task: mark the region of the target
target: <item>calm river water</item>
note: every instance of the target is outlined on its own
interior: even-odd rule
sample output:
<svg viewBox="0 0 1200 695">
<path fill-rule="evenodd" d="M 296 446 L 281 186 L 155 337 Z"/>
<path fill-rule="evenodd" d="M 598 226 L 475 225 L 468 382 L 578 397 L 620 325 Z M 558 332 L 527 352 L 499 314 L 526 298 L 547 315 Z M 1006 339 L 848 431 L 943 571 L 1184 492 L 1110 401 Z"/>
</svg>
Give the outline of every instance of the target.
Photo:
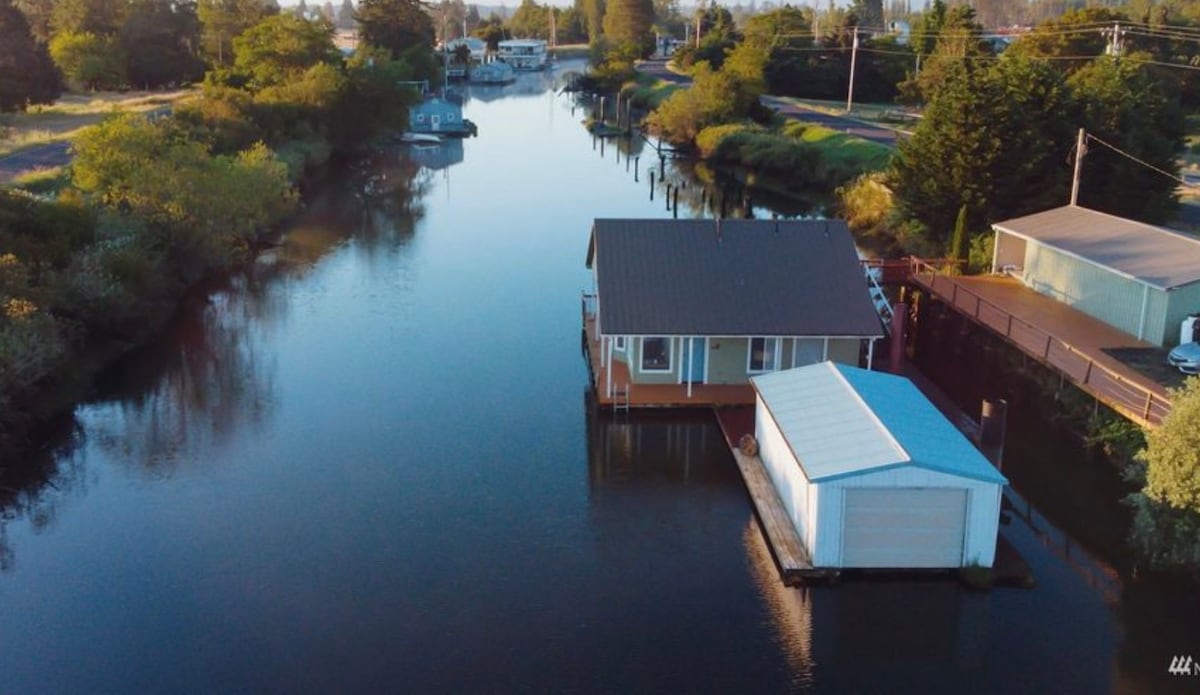
<svg viewBox="0 0 1200 695">
<path fill-rule="evenodd" d="M 1107 692 L 1199 687 L 1200 679 L 1167 676 L 1172 655 L 1200 656 L 1200 617 L 1194 592 L 1167 593 L 1120 575 L 1097 582 L 1093 560 L 1121 567 L 1119 542 L 1068 560 L 1059 528 L 1088 528 L 1088 518 L 1121 513 L 1115 502 L 1075 516 L 1073 500 L 1103 489 L 1059 485 L 1049 467 L 1087 465 L 1070 442 L 1012 448 L 1010 474 L 1019 487 L 1054 491 L 1036 497 L 1038 531 L 1017 517 L 1002 530 L 1035 567 L 1037 589 L 973 593 L 950 581 L 845 581 L 840 586 L 785 590 L 778 582 L 735 467 L 711 418 L 703 413 L 606 419 L 590 412 L 580 344 L 580 291 L 590 282 L 584 259 L 591 219 L 603 216 L 666 216 L 663 196 L 649 201 L 644 151 L 639 180 L 610 143 L 602 155 L 550 75 L 533 75 L 510 87 L 474 92 L 465 108 L 481 135 L 443 153 L 418 152 L 427 169 L 388 155 L 338 177 L 315 197 L 278 252 L 190 304 L 159 340 L 109 371 L 96 394 L 32 460 L 9 466 L 0 496 L 0 692 L 434 692 L 547 690 L 569 692 Z M 1048 436 L 1030 426 L 1016 440 Z"/>
</svg>

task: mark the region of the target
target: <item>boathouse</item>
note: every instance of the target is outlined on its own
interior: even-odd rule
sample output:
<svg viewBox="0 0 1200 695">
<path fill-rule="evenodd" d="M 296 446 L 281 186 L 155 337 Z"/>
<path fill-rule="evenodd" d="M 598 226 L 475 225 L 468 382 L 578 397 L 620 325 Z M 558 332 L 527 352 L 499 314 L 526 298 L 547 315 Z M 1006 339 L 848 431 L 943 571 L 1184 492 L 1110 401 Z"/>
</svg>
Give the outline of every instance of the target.
<svg viewBox="0 0 1200 695">
<path fill-rule="evenodd" d="M 634 405 L 687 405 L 696 394 L 695 404 L 754 403 L 748 377 L 827 360 L 854 365 L 872 362 L 875 340 L 883 336 L 882 323 L 870 299 L 866 280 L 847 224 L 839 220 L 732 220 L 598 219 L 594 221 L 586 262 L 594 275 L 595 294 L 585 294 L 584 322 L 600 402 L 616 393 L 627 394 Z M 675 386 L 654 397 L 654 386 Z"/>
<path fill-rule="evenodd" d="M 991 567 L 995 556 L 1002 489 L 1008 480 L 904 377 L 825 362 L 750 379 L 757 395 L 755 433 L 761 459 L 816 568 L 951 568 L 973 565 Z"/>
<path fill-rule="evenodd" d="M 1181 322 L 1190 314 L 1200 311 L 1200 240 L 1179 232 L 1075 206 L 1066 206 L 993 224 L 995 239 L 992 272 L 1011 274 L 1033 290 L 1071 306 L 1137 338 L 1163 347 L 1179 343 Z"/>
</svg>

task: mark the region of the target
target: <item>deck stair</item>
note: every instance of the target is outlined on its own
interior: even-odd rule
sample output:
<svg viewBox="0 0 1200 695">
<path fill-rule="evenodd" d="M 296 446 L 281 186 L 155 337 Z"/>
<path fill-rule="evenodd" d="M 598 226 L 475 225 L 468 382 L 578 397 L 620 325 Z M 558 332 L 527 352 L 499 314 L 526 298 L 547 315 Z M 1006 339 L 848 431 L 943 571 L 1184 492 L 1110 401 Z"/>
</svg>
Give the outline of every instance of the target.
<svg viewBox="0 0 1200 695">
<path fill-rule="evenodd" d="M 879 281 L 880 271 L 876 268 L 869 266 L 864 266 L 864 270 L 867 281 L 869 294 L 873 305 L 881 320 L 885 331 L 890 335 L 894 312 L 887 296 Z"/>
</svg>

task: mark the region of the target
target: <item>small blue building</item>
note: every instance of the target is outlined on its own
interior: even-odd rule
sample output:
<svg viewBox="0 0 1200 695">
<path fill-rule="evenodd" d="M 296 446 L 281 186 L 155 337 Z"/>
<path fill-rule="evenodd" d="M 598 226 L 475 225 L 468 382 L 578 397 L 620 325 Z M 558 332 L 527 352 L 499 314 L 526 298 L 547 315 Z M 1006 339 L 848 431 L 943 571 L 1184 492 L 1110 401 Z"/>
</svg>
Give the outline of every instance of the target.
<svg viewBox="0 0 1200 695">
<path fill-rule="evenodd" d="M 458 135 L 462 136 L 475 134 L 475 125 L 463 117 L 461 104 L 435 97 L 431 97 L 410 108 L 410 116 L 409 131 L 416 133 Z"/>
</svg>

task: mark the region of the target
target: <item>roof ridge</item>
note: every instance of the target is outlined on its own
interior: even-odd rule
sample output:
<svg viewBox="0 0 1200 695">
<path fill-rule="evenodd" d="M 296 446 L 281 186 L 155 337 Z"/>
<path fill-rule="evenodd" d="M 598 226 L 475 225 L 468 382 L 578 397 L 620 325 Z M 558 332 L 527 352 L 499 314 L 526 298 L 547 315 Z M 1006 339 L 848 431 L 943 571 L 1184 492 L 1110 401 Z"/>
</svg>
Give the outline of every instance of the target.
<svg viewBox="0 0 1200 695">
<path fill-rule="evenodd" d="M 1152 231 L 1171 236 L 1193 244 L 1200 245 L 1200 239 L 1194 236 L 1181 231 L 1158 225 L 1156 225 L 1102 211 L 1075 205 L 1062 206 L 1068 208 L 1074 208 L 1110 218 L 1126 222 L 1143 227 L 1147 228 Z M 1045 212 L 1051 212 L 1060 208 L 1044 211 Z"/>
<path fill-rule="evenodd" d="M 848 365 L 841 365 L 827 359 L 823 364 L 834 373 L 842 385 L 869 416 L 877 428 L 899 452 L 903 458 L 895 463 L 916 463 L 906 448 L 902 446 L 876 412 L 865 400 L 859 392 L 849 381 L 843 372 L 843 368 L 849 368 Z M 860 370 L 860 368 L 853 369 L 870 372 L 870 370 Z"/>
</svg>

